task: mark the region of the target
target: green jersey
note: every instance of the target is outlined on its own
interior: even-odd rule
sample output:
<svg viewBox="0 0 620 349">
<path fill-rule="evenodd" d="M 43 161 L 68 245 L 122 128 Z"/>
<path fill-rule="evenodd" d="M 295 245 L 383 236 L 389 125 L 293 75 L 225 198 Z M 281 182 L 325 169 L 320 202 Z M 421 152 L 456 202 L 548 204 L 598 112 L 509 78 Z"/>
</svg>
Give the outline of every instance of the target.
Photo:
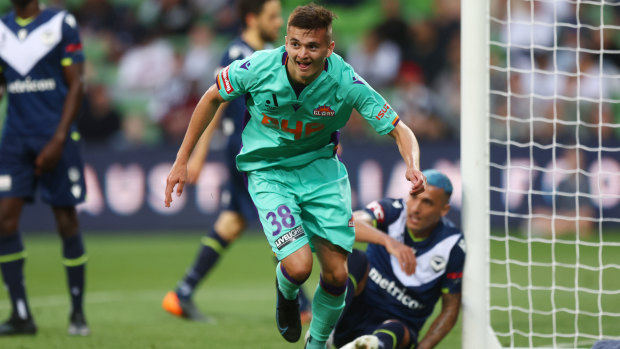
<svg viewBox="0 0 620 349">
<path fill-rule="evenodd" d="M 334 53 L 326 61 L 323 72 L 297 96 L 289 80 L 286 69 L 288 56 L 283 46 L 277 49 L 258 51 L 246 59 L 235 61 L 221 71 L 216 79 L 220 95 L 226 100 L 231 100 L 242 95 L 246 97 L 246 106 L 250 116 L 242 133 L 242 148 L 236 159 L 239 171 L 250 171 L 271 167 L 295 167 L 305 165 L 316 159 L 334 156 L 338 140 L 338 130 L 346 124 L 354 107 L 366 119 L 379 134 L 387 134 L 393 129 L 399 120 L 398 116 L 385 100 L 360 77 L 354 71 L 341 57 Z"/>
</svg>

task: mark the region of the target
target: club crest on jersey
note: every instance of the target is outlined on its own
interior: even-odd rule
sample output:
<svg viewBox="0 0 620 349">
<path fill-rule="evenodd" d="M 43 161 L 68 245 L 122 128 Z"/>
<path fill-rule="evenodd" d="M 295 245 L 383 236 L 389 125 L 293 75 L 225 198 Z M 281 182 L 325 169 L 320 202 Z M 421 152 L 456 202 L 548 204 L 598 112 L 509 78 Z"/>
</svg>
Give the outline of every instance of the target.
<svg viewBox="0 0 620 349">
<path fill-rule="evenodd" d="M 317 107 L 313 111 L 313 115 L 316 116 L 331 117 L 335 116 L 335 111 L 332 110 L 331 107 L 325 105 Z"/>
<path fill-rule="evenodd" d="M 439 272 L 444 269 L 445 269 L 447 263 L 446 259 L 442 256 L 438 255 L 431 257 L 430 263 L 432 268 L 435 272 Z"/>
<path fill-rule="evenodd" d="M 21 41 L 25 40 L 28 34 L 28 33 L 27 29 L 20 29 L 17 34 L 18 39 Z"/>
<path fill-rule="evenodd" d="M 50 31 L 45 31 L 47 32 L 43 32 L 41 36 L 41 40 L 43 44 L 48 46 L 53 45 L 56 41 L 56 35 L 54 32 Z"/>
</svg>

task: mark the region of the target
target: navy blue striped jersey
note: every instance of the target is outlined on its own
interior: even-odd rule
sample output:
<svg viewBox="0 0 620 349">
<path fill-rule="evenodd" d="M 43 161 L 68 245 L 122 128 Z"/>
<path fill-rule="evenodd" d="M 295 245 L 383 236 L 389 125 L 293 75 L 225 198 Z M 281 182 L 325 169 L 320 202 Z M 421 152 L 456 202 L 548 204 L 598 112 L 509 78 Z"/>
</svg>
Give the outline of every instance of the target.
<svg viewBox="0 0 620 349">
<path fill-rule="evenodd" d="M 5 77 L 8 96 L 7 120 L 3 131 L 24 136 L 47 136 L 54 133 L 60 120 L 68 87 L 63 76 L 63 67 L 83 61 L 84 57 L 76 20 L 72 15 L 64 11 L 47 8 L 31 20 L 17 19 L 14 10 L 0 18 L 0 73 Z"/>
<path fill-rule="evenodd" d="M 423 240 L 416 240 L 406 227 L 407 212 L 404 200 L 387 198 L 370 203 L 365 209 L 373 218 L 377 228 L 414 249 L 417 261 L 416 273 L 407 276 L 402 270 L 396 258 L 388 253 L 382 245 L 369 244 L 366 252 L 370 265 L 370 269 L 365 298 L 368 305 L 386 312 L 388 318 L 396 318 L 406 321 L 415 329 L 419 331 L 427 318 L 433 311 L 435 305 L 442 293 L 460 293 L 465 254 L 465 242 L 462 232 L 451 224 L 448 220 L 441 220 L 430 236 Z"/>
</svg>

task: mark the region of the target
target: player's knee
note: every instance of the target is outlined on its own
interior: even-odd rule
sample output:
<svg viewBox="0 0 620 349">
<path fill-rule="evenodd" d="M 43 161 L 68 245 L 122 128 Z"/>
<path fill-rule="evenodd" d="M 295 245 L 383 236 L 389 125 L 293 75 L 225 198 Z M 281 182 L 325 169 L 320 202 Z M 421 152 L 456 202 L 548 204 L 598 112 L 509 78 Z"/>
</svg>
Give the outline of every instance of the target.
<svg viewBox="0 0 620 349">
<path fill-rule="evenodd" d="M 397 347 L 398 349 L 402 349 L 409 348 L 412 339 L 414 335 L 409 327 L 402 322 L 398 320 L 394 319 L 390 319 L 383 322 L 380 328 L 388 331 L 392 334 L 396 341 Z"/>
<path fill-rule="evenodd" d="M 346 285 L 348 278 L 348 274 L 346 268 L 340 268 L 332 270 L 323 270 L 321 274 L 324 281 L 331 285 L 337 286 Z"/>
<path fill-rule="evenodd" d="M 305 263 L 298 263 L 300 264 L 285 265 L 286 272 L 290 275 L 289 276 L 301 283 L 305 282 L 311 274 L 312 268 L 311 263 L 309 266 Z"/>
<path fill-rule="evenodd" d="M 17 233 L 18 228 L 19 218 L 17 217 L 11 217 L 4 215 L 3 214 L 0 218 L 0 236 L 10 236 Z"/>
<path fill-rule="evenodd" d="M 245 228 L 246 223 L 242 216 L 237 213 L 233 212 L 222 212 L 215 223 L 214 228 L 220 237 L 228 242 L 231 242 L 237 239 L 242 233 Z"/>
</svg>

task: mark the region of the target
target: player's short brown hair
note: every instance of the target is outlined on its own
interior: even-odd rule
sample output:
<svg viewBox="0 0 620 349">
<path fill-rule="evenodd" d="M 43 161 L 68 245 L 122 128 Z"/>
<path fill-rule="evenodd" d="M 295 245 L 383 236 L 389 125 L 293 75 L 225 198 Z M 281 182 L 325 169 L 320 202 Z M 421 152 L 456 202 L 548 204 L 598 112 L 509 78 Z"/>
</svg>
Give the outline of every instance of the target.
<svg viewBox="0 0 620 349">
<path fill-rule="evenodd" d="M 332 34 L 332 22 L 337 16 L 331 11 L 323 7 L 313 3 L 308 4 L 308 5 L 296 7 L 289 17 L 287 25 L 287 28 L 292 26 L 310 31 L 318 29 L 326 29 L 328 42 L 331 42 Z"/>
</svg>

